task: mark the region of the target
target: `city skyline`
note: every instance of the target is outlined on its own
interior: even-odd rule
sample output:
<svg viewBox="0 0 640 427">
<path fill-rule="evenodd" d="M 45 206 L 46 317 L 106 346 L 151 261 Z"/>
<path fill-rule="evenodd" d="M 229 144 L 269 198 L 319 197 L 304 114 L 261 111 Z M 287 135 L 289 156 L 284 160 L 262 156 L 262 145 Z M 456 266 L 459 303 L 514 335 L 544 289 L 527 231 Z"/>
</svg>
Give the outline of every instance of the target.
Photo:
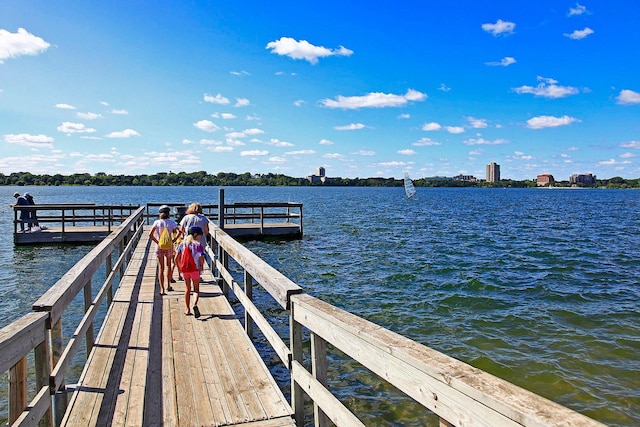
<svg viewBox="0 0 640 427">
<path fill-rule="evenodd" d="M 640 19 L 640 8 L 630 0 L 609 4 L 598 1 L 482 2 L 438 5 L 409 1 L 366 8 L 330 1 L 302 8 L 295 2 L 226 4 L 156 2 L 153 6 L 125 3 L 82 3 L 70 8 L 62 1 L 7 1 L 0 4 L 0 173 L 31 172 L 36 174 L 77 173 L 142 174 L 185 171 L 274 173 L 304 177 L 320 165 L 336 176 L 351 177 L 428 176 L 484 175 L 488 162 L 501 164 L 501 176 L 516 180 L 531 179 L 542 173 L 564 176 L 591 173 L 600 177 L 640 177 L 640 60 L 636 52 L 640 39 L 634 27 Z"/>
</svg>

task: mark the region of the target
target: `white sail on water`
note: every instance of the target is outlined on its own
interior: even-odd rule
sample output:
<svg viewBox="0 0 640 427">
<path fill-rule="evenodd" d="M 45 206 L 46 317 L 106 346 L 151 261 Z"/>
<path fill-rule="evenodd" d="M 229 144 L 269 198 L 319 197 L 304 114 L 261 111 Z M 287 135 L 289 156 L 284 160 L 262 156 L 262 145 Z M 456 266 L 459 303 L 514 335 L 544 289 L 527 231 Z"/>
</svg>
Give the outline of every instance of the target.
<svg viewBox="0 0 640 427">
<path fill-rule="evenodd" d="M 416 193 L 416 191 L 412 181 L 410 177 L 409 176 L 408 172 L 405 172 L 404 177 L 404 182 L 405 190 L 407 197 L 407 198 L 411 199 Z"/>
</svg>

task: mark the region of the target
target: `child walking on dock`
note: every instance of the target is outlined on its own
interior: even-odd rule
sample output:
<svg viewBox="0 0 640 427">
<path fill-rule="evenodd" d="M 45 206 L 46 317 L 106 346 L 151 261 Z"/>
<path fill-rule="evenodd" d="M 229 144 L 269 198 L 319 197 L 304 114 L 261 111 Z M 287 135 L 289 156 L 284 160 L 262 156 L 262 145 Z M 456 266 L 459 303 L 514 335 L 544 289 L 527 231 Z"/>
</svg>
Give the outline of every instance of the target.
<svg viewBox="0 0 640 427">
<path fill-rule="evenodd" d="M 195 301 L 193 307 L 193 312 L 196 318 L 200 317 L 200 312 L 197 305 L 199 301 L 199 285 L 201 273 L 204 263 L 204 248 L 200 242 L 200 239 L 203 234 L 203 229 L 197 226 L 193 226 L 188 229 L 188 234 L 177 248 L 177 264 L 181 272 L 185 282 L 185 293 L 186 315 L 191 315 L 190 297 L 191 291 L 191 286 L 192 282 L 195 295 Z"/>
<path fill-rule="evenodd" d="M 158 259 L 158 277 L 161 289 L 161 295 L 165 295 L 165 279 L 167 284 L 167 290 L 172 292 L 171 280 L 173 253 L 173 244 L 179 233 L 179 226 L 175 221 L 169 218 L 170 209 L 167 205 L 159 207 L 159 219 L 154 222 L 151 229 L 150 234 L 151 239 L 157 244 L 156 254 Z"/>
</svg>

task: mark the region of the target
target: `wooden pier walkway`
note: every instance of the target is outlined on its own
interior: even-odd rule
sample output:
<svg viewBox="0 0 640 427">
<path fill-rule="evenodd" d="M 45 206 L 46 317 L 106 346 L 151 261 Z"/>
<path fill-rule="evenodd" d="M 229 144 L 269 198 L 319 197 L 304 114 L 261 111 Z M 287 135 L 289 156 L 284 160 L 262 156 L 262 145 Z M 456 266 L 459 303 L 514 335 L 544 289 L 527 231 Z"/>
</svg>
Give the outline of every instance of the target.
<svg viewBox="0 0 640 427">
<path fill-rule="evenodd" d="M 264 364 L 209 270 L 205 269 L 198 307 L 203 315 L 199 319 L 185 315 L 184 282 L 173 283 L 174 290 L 161 297 L 157 283 L 155 247 L 145 230 L 117 291 L 79 382 L 76 386 L 63 422 L 67 426 L 107 425 L 138 426 L 144 425 L 221 426 L 235 425 L 264 426 L 294 426 L 291 408 Z"/>
</svg>

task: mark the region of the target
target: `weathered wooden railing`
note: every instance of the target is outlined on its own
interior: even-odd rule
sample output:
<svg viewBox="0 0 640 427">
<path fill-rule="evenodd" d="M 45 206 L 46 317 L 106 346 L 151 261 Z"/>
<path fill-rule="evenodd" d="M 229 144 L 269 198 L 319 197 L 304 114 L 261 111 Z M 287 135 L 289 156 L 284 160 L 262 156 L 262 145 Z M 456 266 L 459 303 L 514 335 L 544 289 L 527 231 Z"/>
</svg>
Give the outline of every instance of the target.
<svg viewBox="0 0 640 427">
<path fill-rule="evenodd" d="M 202 204 L 203 214 L 212 221 L 216 222 L 219 227 L 223 229 L 229 224 L 259 224 L 261 235 L 266 222 L 275 223 L 279 222 L 297 224 L 299 231 L 299 235 L 303 235 L 303 204 L 291 202 L 242 202 L 230 204 L 224 204 L 224 191 L 220 190 L 219 199 L 221 204 Z M 158 217 L 158 208 L 163 205 L 169 206 L 174 212 L 174 216 L 179 220 L 186 210 L 186 205 L 179 203 L 155 203 L 147 203 L 146 214 L 148 224 Z M 223 209 L 219 210 L 222 204 Z"/>
<path fill-rule="evenodd" d="M 94 341 L 94 319 L 105 299 L 110 306 L 113 296 L 113 285 L 123 276 L 125 268 L 142 233 L 144 207 L 140 207 L 106 238 L 85 256 L 46 292 L 33 306 L 34 311 L 0 330 L 0 372 L 10 371 L 9 421 L 12 426 L 41 424 L 50 426 L 64 414 L 66 402 L 65 378 L 74 357 L 82 342 L 86 343 L 88 356 Z M 62 331 L 62 318 L 65 311 L 81 291 L 84 297 L 84 315 L 69 341 L 65 345 Z M 27 406 L 27 356 L 34 349 L 36 396 Z M 96 296 L 92 299 L 92 277 L 104 266 L 106 279 Z M 118 256 L 114 263 L 114 253 Z"/>
<path fill-rule="evenodd" d="M 330 425 L 329 420 L 339 426 L 365 425 L 331 392 L 327 379 L 327 344 L 349 356 L 438 416 L 441 426 L 599 426 L 603 424 L 471 366 L 301 292 L 301 288 L 233 239 L 215 224 L 210 223 L 210 244 L 217 253 L 216 267 L 222 280 L 225 295 L 231 289 L 245 309 L 245 330 L 251 337 L 254 324 L 258 326 L 283 363 L 291 372 L 291 397 L 297 425 L 304 425 L 304 393 L 313 400 L 315 425 Z M 289 310 L 289 345 L 278 335 L 252 301 L 252 286 L 256 283 L 263 287 L 283 309 Z M 244 287 L 237 281 L 229 269 L 229 257 L 243 270 Z M 310 355 L 303 354 L 305 335 L 310 341 Z M 305 368 L 305 360 L 311 362 L 311 370 Z"/>
<path fill-rule="evenodd" d="M 44 204 L 23 206 L 19 205 L 12 205 L 14 210 L 14 234 L 18 232 L 19 228 L 28 227 L 34 223 L 51 227 L 61 227 L 63 235 L 69 226 L 88 225 L 98 225 L 107 226 L 109 232 L 128 218 L 139 207 L 134 205 L 97 205 L 89 203 L 83 204 L 79 203 L 77 204 Z M 29 219 L 21 219 L 20 216 L 21 211 L 30 212 Z"/>
</svg>

